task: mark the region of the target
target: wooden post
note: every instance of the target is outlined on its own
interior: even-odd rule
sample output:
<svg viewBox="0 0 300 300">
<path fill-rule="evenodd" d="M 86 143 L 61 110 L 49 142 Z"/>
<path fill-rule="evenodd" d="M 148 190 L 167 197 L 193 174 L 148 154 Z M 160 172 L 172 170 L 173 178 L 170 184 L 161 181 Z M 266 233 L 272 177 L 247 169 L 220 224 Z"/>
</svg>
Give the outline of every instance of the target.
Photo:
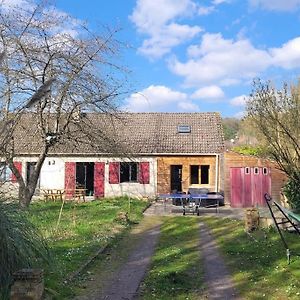
<svg viewBox="0 0 300 300">
<path fill-rule="evenodd" d="M 259 225 L 259 212 L 257 208 L 247 208 L 245 211 L 245 228 L 246 232 L 249 232 L 258 229 Z"/>
</svg>

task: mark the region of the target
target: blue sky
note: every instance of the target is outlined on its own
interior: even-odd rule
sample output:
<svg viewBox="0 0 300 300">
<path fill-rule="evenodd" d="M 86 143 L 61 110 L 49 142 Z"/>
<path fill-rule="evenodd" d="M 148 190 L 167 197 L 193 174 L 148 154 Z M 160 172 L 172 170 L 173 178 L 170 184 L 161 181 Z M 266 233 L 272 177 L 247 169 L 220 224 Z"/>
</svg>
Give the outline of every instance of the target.
<svg viewBox="0 0 300 300">
<path fill-rule="evenodd" d="M 189 112 L 218 111 L 224 116 L 242 116 L 244 109 L 244 103 L 251 90 L 252 80 L 257 77 L 272 81 L 279 86 L 284 82 L 295 82 L 298 78 L 300 66 L 300 0 L 148 0 L 111 0 L 107 1 L 91 0 L 57 0 L 56 5 L 58 9 L 70 14 L 76 18 L 87 21 L 92 28 L 96 29 L 98 23 L 122 28 L 117 37 L 131 47 L 122 50 L 123 63 L 132 71 L 129 80 L 135 91 L 123 100 L 122 107 L 127 110 L 138 112 L 160 111 L 167 112 Z M 19 0 L 4 0 L 13 2 Z"/>
</svg>

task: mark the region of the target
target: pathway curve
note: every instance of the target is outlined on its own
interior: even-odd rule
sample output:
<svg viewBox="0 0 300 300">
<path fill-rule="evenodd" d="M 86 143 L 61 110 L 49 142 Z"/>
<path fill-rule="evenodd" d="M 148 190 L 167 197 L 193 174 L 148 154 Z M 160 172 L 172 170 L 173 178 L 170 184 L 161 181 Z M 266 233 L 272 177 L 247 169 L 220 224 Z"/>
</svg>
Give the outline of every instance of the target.
<svg viewBox="0 0 300 300">
<path fill-rule="evenodd" d="M 90 294 L 75 298 L 78 300 L 125 300 L 137 299 L 138 288 L 146 273 L 148 268 L 157 243 L 160 232 L 160 224 L 156 224 L 142 234 L 140 239 L 135 246 L 127 260 L 115 274 L 107 286 L 102 290 L 97 290 Z"/>
<path fill-rule="evenodd" d="M 200 222 L 200 233 L 201 253 L 203 258 L 204 276 L 204 280 L 207 287 L 208 299 L 218 299 L 223 300 L 240 299 L 235 288 L 233 283 L 229 272 L 221 255 L 220 255 L 218 247 L 213 237 L 210 232 L 210 229 L 204 224 Z"/>
</svg>

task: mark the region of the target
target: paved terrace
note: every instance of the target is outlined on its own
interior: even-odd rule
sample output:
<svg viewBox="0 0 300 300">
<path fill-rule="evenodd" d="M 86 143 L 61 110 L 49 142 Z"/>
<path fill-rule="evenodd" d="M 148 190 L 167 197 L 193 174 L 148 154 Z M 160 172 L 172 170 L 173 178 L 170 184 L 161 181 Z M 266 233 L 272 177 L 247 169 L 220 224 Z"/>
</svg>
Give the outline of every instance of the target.
<svg viewBox="0 0 300 300">
<path fill-rule="evenodd" d="M 173 216 L 182 215 L 182 207 L 173 205 L 171 200 L 160 200 L 153 202 L 151 206 L 144 212 L 144 215 Z M 243 208 L 232 208 L 226 205 L 219 207 L 217 213 L 215 207 L 206 208 L 200 207 L 200 215 L 220 217 L 224 217 L 236 219 L 244 219 L 245 209 Z M 187 207 L 187 215 L 192 215 Z"/>
</svg>

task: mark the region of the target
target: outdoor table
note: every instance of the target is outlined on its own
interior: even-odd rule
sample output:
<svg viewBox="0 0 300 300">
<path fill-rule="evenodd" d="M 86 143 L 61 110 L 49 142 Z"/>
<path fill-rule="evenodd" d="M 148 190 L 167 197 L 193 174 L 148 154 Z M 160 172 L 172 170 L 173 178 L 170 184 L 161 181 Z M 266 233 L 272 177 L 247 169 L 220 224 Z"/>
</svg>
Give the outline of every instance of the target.
<svg viewBox="0 0 300 300">
<path fill-rule="evenodd" d="M 218 212 L 218 209 L 220 205 L 220 201 L 223 201 L 224 197 L 222 195 L 218 194 L 187 194 L 171 193 L 169 194 L 160 194 L 159 193 L 158 198 L 166 200 L 167 199 L 180 199 L 182 208 L 183 210 L 183 214 L 184 216 L 188 207 L 194 213 L 196 212 L 198 216 L 200 215 L 199 208 L 200 208 L 203 201 L 203 200 L 211 202 L 215 202 L 213 204 L 209 204 L 202 207 L 208 208 L 211 207 L 216 207 L 216 212 Z"/>
<path fill-rule="evenodd" d="M 83 200 L 84 203 L 86 200 L 85 195 L 86 197 L 86 189 L 84 188 L 76 188 L 74 189 L 66 189 L 65 192 L 67 199 L 73 199 L 78 201 L 79 203 L 80 199 L 84 199 Z"/>
<path fill-rule="evenodd" d="M 201 205 L 203 201 L 204 200 L 210 202 L 214 202 L 213 204 L 209 204 L 204 206 L 203 207 L 207 208 L 212 207 L 216 207 L 216 212 L 218 212 L 218 209 L 220 205 L 220 201 L 223 201 L 224 197 L 222 195 L 218 194 L 190 194 L 191 198 L 191 199 L 198 200 L 199 200 L 199 207 L 202 207 Z"/>
</svg>

